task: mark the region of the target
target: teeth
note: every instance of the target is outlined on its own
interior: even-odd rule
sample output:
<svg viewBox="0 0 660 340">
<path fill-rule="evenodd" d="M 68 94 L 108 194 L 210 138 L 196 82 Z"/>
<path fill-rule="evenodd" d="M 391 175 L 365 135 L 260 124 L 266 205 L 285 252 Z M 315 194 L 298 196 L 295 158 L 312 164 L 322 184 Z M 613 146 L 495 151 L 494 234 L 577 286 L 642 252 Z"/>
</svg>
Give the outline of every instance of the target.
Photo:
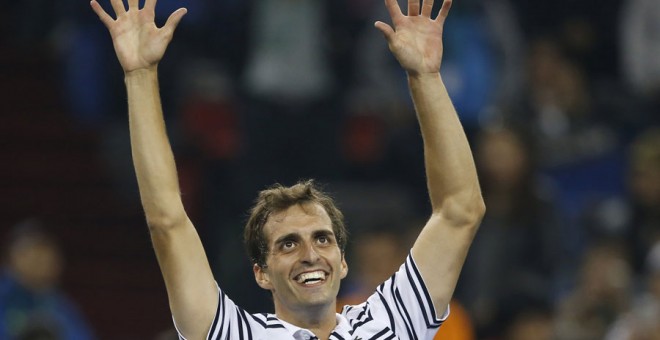
<svg viewBox="0 0 660 340">
<path fill-rule="evenodd" d="M 314 271 L 316 272 L 312 272 L 304 273 L 299 275 L 296 281 L 299 283 L 307 283 L 305 282 L 311 280 L 314 281 L 310 283 L 313 283 L 319 280 L 325 280 L 325 273 L 322 271 Z"/>
</svg>

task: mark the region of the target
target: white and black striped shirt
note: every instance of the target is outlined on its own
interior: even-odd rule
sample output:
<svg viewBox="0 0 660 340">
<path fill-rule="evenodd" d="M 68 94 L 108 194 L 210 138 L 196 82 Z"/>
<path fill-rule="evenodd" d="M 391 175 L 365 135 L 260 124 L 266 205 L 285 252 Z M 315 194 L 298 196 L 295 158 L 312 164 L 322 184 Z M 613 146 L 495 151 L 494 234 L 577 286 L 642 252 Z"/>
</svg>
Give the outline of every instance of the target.
<svg viewBox="0 0 660 340">
<path fill-rule="evenodd" d="M 409 255 L 405 262 L 393 276 L 378 287 L 376 291 L 363 304 L 352 306 L 345 306 L 341 314 L 336 314 L 337 325 L 329 337 L 333 340 L 432 339 L 441 323 L 449 316 L 449 306 L 445 311 L 442 317 L 438 318 L 429 294 L 411 255 Z M 239 307 L 219 289 L 219 302 L 217 311 L 207 338 L 211 340 L 276 340 L 283 339 L 312 340 L 317 339 L 313 333 L 279 319 L 273 314 L 249 314 Z M 186 339 L 179 332 L 179 339 Z"/>
</svg>

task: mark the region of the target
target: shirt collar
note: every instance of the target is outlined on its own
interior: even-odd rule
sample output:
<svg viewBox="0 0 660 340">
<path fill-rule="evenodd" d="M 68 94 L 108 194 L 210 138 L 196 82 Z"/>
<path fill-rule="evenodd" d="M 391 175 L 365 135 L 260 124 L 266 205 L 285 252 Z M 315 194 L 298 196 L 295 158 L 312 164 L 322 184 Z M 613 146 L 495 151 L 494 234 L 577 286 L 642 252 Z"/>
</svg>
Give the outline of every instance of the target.
<svg viewBox="0 0 660 340">
<path fill-rule="evenodd" d="M 318 339 L 314 333 L 307 329 L 296 326 L 278 318 L 279 321 L 291 335 L 294 339 L 299 340 L 307 340 Z M 341 314 L 336 314 L 336 327 L 334 328 L 332 333 L 335 333 L 340 335 L 345 334 L 349 334 L 350 329 L 350 325 L 346 317 Z"/>
</svg>

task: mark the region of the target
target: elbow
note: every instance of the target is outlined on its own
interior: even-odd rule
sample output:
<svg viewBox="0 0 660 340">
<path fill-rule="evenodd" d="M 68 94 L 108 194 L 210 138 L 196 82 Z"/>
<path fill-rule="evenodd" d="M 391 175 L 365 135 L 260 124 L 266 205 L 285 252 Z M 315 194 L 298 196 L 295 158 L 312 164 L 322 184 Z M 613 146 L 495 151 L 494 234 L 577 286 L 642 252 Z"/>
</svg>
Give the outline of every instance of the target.
<svg viewBox="0 0 660 340">
<path fill-rule="evenodd" d="M 476 219 L 475 220 L 475 227 L 479 226 L 486 212 L 486 206 L 484 201 L 480 194 L 479 199 L 476 203 L 475 212 Z"/>
<path fill-rule="evenodd" d="M 471 195 L 466 199 L 460 199 L 456 197 L 446 199 L 436 211 L 432 214 L 440 216 L 454 226 L 461 227 L 478 228 L 478 227 L 486 212 L 486 206 L 480 192 Z"/>
<path fill-rule="evenodd" d="M 178 214 L 166 213 L 147 213 L 146 218 L 147 224 L 151 233 L 158 233 L 167 232 L 177 228 L 185 224 L 188 218 L 185 213 Z"/>
<path fill-rule="evenodd" d="M 142 203 L 146 219 L 150 232 L 168 231 L 183 225 L 189 220 L 181 201 L 179 200 L 149 200 L 143 199 Z"/>
</svg>

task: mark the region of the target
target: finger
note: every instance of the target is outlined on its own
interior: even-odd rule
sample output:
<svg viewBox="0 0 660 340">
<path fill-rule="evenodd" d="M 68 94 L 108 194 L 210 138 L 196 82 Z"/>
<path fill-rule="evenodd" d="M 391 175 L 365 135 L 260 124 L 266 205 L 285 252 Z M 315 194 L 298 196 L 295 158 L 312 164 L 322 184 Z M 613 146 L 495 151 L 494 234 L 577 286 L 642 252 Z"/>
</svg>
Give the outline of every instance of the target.
<svg viewBox="0 0 660 340">
<path fill-rule="evenodd" d="M 438 15 L 435 20 L 443 22 L 447 17 L 449 12 L 452 5 L 452 0 L 444 0 L 442 6 L 442 7 Z"/>
<path fill-rule="evenodd" d="M 374 25 L 376 28 L 382 32 L 384 36 L 388 43 L 393 39 L 395 32 L 393 28 L 389 25 L 380 21 L 376 21 Z"/>
<path fill-rule="evenodd" d="M 100 5 L 97 1 L 93 0 L 89 3 L 94 11 L 98 16 L 105 26 L 108 27 L 114 22 L 114 20 Z"/>
<path fill-rule="evenodd" d="M 146 9 L 155 11 L 155 7 L 156 7 L 157 0 L 145 0 L 145 4 L 144 8 Z"/>
<path fill-rule="evenodd" d="M 185 8 L 179 8 L 179 9 L 172 13 L 167 20 L 163 28 L 165 30 L 170 34 L 173 34 L 176 28 L 185 14 L 187 13 L 187 9 Z"/>
<path fill-rule="evenodd" d="M 393 21 L 394 22 L 398 22 L 404 16 L 398 4 L 397 0 L 385 0 L 385 4 L 388 11 Z"/>
<path fill-rule="evenodd" d="M 408 11 L 407 15 L 410 16 L 418 16 L 420 12 L 420 3 L 419 5 L 420 0 L 408 0 Z"/>
<path fill-rule="evenodd" d="M 139 8 L 139 0 L 128 0 L 128 9 L 131 10 L 131 9 L 138 10 Z"/>
<path fill-rule="evenodd" d="M 422 8 L 421 11 L 421 15 L 426 17 L 430 18 L 432 11 L 434 3 L 434 0 L 423 0 Z"/>
<path fill-rule="evenodd" d="M 126 10 L 122 1 L 120 0 L 111 0 L 111 4 L 114 11 L 117 17 L 118 16 L 126 12 Z"/>
</svg>

